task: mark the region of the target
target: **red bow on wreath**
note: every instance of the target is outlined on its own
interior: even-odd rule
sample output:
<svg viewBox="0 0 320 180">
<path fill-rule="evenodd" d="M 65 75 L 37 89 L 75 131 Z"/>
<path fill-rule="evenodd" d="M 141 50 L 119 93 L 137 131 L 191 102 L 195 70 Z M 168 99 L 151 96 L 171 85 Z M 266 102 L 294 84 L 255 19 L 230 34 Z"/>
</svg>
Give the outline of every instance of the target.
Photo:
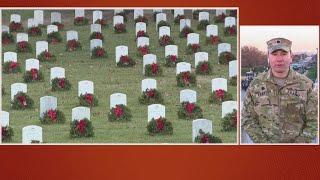
<svg viewBox="0 0 320 180">
<path fill-rule="evenodd" d="M 97 51 L 96 55 L 99 57 L 105 56 L 104 55 L 105 52 L 103 48 L 99 48 Z"/>
<path fill-rule="evenodd" d="M 65 86 L 65 79 L 63 78 L 59 78 L 58 82 L 58 86 L 61 88 L 64 88 Z"/>
<path fill-rule="evenodd" d="M 192 114 L 195 108 L 195 104 L 193 103 L 191 103 L 187 102 L 185 106 L 185 110 L 186 110 L 188 114 Z"/>
<path fill-rule="evenodd" d="M 156 120 L 156 126 L 159 131 L 162 131 L 164 128 L 164 121 L 161 117 L 157 119 Z"/>
<path fill-rule="evenodd" d="M 16 69 L 14 68 L 18 67 L 18 63 L 16 62 L 10 62 L 9 68 L 12 69 Z"/>
<path fill-rule="evenodd" d="M 177 56 L 173 55 L 170 55 L 170 61 L 172 62 L 176 62 L 177 60 Z"/>
<path fill-rule="evenodd" d="M 201 137 L 200 138 L 200 142 L 203 143 L 209 143 L 209 137 L 205 134 L 200 135 Z"/>
<path fill-rule="evenodd" d="M 146 92 L 147 97 L 152 98 L 155 96 L 155 90 L 153 89 L 147 89 Z"/>
<path fill-rule="evenodd" d="M 52 122 L 56 122 L 57 118 L 57 112 L 54 110 L 49 110 L 47 114 L 50 119 Z"/>
<path fill-rule="evenodd" d="M 93 102 L 93 95 L 91 94 L 86 94 L 85 97 L 86 102 L 91 105 Z"/>
<path fill-rule="evenodd" d="M 87 123 L 85 120 L 80 120 L 77 125 L 76 128 L 82 135 L 85 131 Z"/>
<path fill-rule="evenodd" d="M 211 35 L 210 38 L 211 44 L 217 44 L 218 42 L 218 38 L 219 40 L 218 36 L 215 36 Z"/>
<path fill-rule="evenodd" d="M 183 72 L 183 80 L 185 85 L 189 85 L 190 77 L 190 72 Z"/>
<path fill-rule="evenodd" d="M 37 80 L 38 78 L 38 70 L 34 68 L 32 68 L 31 71 L 32 78 L 33 80 Z"/>
<path fill-rule="evenodd" d="M 144 55 L 148 53 L 148 47 L 146 46 L 141 46 L 143 47 L 139 47 L 139 49 L 142 55 Z"/>
<path fill-rule="evenodd" d="M 25 49 L 26 47 L 26 42 L 24 41 L 18 43 L 20 49 Z"/>
<path fill-rule="evenodd" d="M 128 56 L 121 56 L 120 59 L 120 61 L 124 64 L 128 65 L 130 62 L 130 60 Z"/>
<path fill-rule="evenodd" d="M 209 68 L 208 63 L 205 62 L 201 64 L 200 68 L 201 72 L 205 72 L 203 73 L 208 72 Z"/>
<path fill-rule="evenodd" d="M 215 94 L 217 98 L 221 101 L 224 97 L 225 92 L 223 91 L 225 90 L 219 89 L 215 91 Z"/>
<path fill-rule="evenodd" d="M 52 56 L 50 52 L 46 51 L 44 51 L 44 56 L 46 60 L 50 60 L 51 56 Z"/>
<path fill-rule="evenodd" d="M 123 110 L 121 106 L 116 105 L 116 107 L 114 109 L 114 113 L 117 118 L 120 118 L 123 114 Z"/>
<path fill-rule="evenodd" d="M 159 66 L 157 65 L 159 64 L 153 63 L 151 66 L 152 74 L 154 74 L 154 75 L 158 73 Z"/>
<path fill-rule="evenodd" d="M 18 96 L 17 98 L 19 101 L 20 105 L 24 107 L 27 106 L 26 97 L 24 96 Z"/>
</svg>

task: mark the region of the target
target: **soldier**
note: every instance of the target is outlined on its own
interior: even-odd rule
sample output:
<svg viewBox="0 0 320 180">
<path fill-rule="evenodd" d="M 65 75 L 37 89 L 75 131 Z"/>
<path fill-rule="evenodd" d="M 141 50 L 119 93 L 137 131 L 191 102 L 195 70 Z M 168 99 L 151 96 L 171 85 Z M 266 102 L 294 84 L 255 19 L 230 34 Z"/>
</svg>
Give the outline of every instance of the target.
<svg viewBox="0 0 320 180">
<path fill-rule="evenodd" d="M 290 63 L 292 62 L 291 41 L 283 38 L 275 38 L 267 41 L 268 51 L 268 56 L 270 68 L 267 72 L 263 72 L 252 81 L 249 87 L 243 104 L 242 117 L 242 127 L 246 132 L 254 143 L 311 143 L 316 137 L 318 124 L 317 119 L 318 109 L 316 92 L 312 90 L 312 81 L 305 76 L 298 73 L 290 68 Z"/>
</svg>

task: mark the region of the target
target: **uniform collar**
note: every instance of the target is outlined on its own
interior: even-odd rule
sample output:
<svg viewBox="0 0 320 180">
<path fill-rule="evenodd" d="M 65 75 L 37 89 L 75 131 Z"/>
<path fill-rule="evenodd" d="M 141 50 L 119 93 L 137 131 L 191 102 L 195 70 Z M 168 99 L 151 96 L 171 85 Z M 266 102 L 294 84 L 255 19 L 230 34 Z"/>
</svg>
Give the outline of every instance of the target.
<svg viewBox="0 0 320 180">
<path fill-rule="evenodd" d="M 291 68 L 290 67 L 287 77 L 284 79 L 286 79 L 285 81 L 285 85 L 288 84 L 294 83 L 295 81 L 294 75 L 296 72 Z M 270 68 L 266 74 L 266 80 L 274 84 L 277 84 L 274 79 L 274 76 L 273 76 L 271 68 Z"/>
</svg>

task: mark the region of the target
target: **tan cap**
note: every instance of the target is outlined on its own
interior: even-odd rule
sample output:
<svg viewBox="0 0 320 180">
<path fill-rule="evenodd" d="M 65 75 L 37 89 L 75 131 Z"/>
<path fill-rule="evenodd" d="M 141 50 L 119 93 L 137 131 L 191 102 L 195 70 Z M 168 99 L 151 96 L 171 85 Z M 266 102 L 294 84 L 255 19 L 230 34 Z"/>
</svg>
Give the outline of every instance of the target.
<svg viewBox="0 0 320 180">
<path fill-rule="evenodd" d="M 289 52 L 291 49 L 292 42 L 290 40 L 283 38 L 274 38 L 268 41 L 267 42 L 268 48 L 268 52 L 271 53 L 277 50 L 283 50 L 287 52 Z"/>
</svg>

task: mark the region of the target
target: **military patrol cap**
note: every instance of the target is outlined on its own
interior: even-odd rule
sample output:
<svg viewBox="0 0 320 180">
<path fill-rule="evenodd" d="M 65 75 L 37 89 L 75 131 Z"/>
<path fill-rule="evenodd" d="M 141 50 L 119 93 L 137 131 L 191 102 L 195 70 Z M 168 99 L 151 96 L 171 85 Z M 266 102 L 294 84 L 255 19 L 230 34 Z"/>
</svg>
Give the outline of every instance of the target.
<svg viewBox="0 0 320 180">
<path fill-rule="evenodd" d="M 267 42 L 268 48 L 268 52 L 271 53 L 277 50 L 283 50 L 287 52 L 289 52 L 291 49 L 292 42 L 290 40 L 283 38 L 274 38 L 268 41 Z"/>
</svg>

